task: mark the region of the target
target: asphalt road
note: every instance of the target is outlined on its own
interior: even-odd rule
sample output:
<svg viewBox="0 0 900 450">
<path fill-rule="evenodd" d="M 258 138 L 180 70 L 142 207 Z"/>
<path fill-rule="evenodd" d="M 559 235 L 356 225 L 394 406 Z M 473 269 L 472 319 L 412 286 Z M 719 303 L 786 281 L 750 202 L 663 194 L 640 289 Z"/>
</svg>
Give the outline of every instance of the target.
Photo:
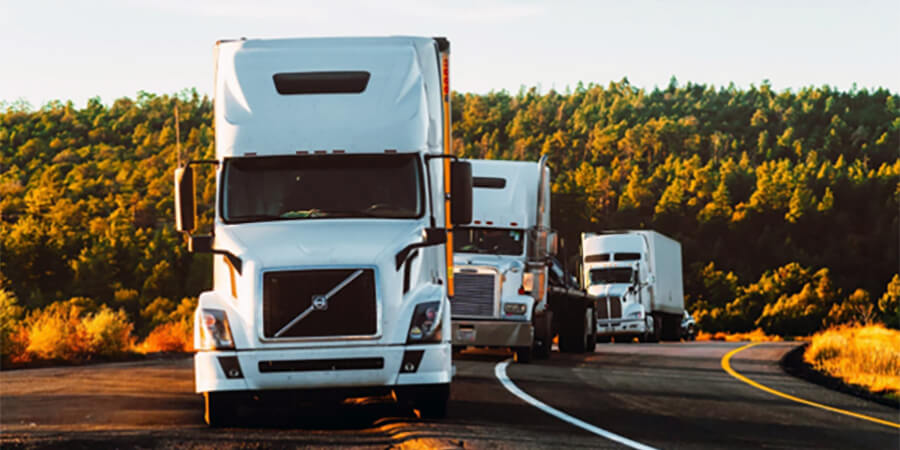
<svg viewBox="0 0 900 450">
<path fill-rule="evenodd" d="M 411 411 L 384 400 L 360 405 L 325 405 L 295 410 L 282 406 L 255 412 L 245 428 L 207 429 L 202 420 L 202 399 L 193 393 L 191 359 L 147 361 L 76 367 L 7 371 L 0 373 L 0 448 L 25 447 L 92 448 L 252 448 L 322 446 L 389 448 L 626 448 L 622 444 L 562 420 L 512 394 L 496 377 L 496 365 L 510 357 L 502 352 L 471 351 L 458 356 L 448 419 L 440 421 L 422 421 Z M 573 355 L 554 353 L 550 360 L 526 365 L 512 363 L 507 370 L 508 377 L 520 390 L 542 403 L 592 426 L 644 445 L 657 448 L 864 448 L 895 449 L 900 447 L 900 429 L 824 410 L 778 397 L 733 378 L 721 368 L 721 358 L 740 343 L 705 342 L 656 344 L 600 344 L 595 354 Z M 796 343 L 776 343 L 757 346 L 739 352 L 731 360 L 732 368 L 757 382 L 801 398 L 896 423 L 900 421 L 898 410 L 816 386 L 782 373 L 776 361 Z"/>
</svg>

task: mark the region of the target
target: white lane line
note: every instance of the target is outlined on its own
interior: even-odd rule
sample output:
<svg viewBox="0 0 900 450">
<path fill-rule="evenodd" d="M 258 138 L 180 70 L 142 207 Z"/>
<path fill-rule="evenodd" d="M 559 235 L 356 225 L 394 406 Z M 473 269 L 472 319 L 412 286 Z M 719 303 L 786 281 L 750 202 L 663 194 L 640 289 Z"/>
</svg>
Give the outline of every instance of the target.
<svg viewBox="0 0 900 450">
<path fill-rule="evenodd" d="M 507 360 L 497 364 L 495 367 L 495 376 L 508 391 L 527 403 L 551 415 L 594 434 L 619 443 L 634 449 L 645 450 L 655 450 L 654 448 L 632 440 L 592 425 L 558 410 L 553 408 L 531 396 L 517 387 L 507 375 L 506 369 L 511 361 Z"/>
</svg>

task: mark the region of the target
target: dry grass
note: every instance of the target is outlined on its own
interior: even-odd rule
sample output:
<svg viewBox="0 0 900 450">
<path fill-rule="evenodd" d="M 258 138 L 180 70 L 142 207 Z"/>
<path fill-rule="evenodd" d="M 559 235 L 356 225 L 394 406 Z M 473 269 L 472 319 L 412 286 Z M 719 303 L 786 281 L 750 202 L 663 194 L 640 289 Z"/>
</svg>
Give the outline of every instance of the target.
<svg viewBox="0 0 900 450">
<path fill-rule="evenodd" d="M 728 333 L 722 332 L 710 333 L 702 331 L 699 332 L 696 338 L 697 341 L 715 341 L 738 342 L 744 341 L 759 342 L 779 342 L 783 340 L 780 336 L 767 335 L 760 329 L 758 328 L 750 332 L 740 333 Z"/>
<path fill-rule="evenodd" d="M 812 337 L 811 342 L 804 355 L 804 359 L 815 368 L 832 376 L 841 379 L 850 384 L 862 386 L 873 392 L 893 394 L 900 394 L 900 331 L 888 329 L 881 325 L 853 325 L 833 328 L 816 334 Z"/>
<path fill-rule="evenodd" d="M 144 341 L 134 349 L 141 353 L 166 352 L 189 352 L 193 351 L 193 330 L 191 324 L 186 321 L 171 322 L 164 323 L 153 329 Z"/>
</svg>

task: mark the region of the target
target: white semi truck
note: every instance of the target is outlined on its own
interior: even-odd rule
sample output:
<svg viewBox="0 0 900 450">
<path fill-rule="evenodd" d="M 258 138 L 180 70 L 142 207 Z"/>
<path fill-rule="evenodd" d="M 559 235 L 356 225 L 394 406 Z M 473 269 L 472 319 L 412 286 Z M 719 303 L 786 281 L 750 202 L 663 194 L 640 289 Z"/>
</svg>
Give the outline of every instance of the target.
<svg viewBox="0 0 900 450">
<path fill-rule="evenodd" d="M 253 40 L 219 41 L 216 46 L 215 108 L 216 159 L 191 162 L 176 170 L 176 228 L 186 234 L 190 251 L 213 253 L 213 288 L 200 294 L 194 326 L 196 392 L 204 394 L 206 421 L 213 426 L 232 422 L 245 403 L 264 397 L 330 392 L 381 393 L 415 405 L 426 418 L 445 415 L 451 378 L 450 299 L 453 295 L 452 226 L 471 220 L 471 166 L 450 156 L 449 42 L 442 38 L 392 37 Z M 211 234 L 196 235 L 193 165 L 212 164 L 216 171 L 216 202 Z"/>
<path fill-rule="evenodd" d="M 606 232 L 600 234 L 582 233 L 582 278 L 589 294 L 599 298 L 597 310 L 597 334 L 599 340 L 608 342 L 612 336 L 628 339 L 638 337 L 640 341 L 678 340 L 680 336 L 680 326 L 684 311 L 684 303 L 681 246 L 677 241 L 651 230 L 627 230 Z"/>
<path fill-rule="evenodd" d="M 512 348 L 519 362 L 529 362 L 535 351 L 540 358 L 549 355 L 552 340 L 548 307 L 548 257 L 555 252 L 555 234 L 550 228 L 550 172 L 545 157 L 538 162 L 471 160 L 473 179 L 473 219 L 471 225 L 454 229 L 456 295 L 452 300 L 453 345 L 458 348 L 473 346 Z"/>
</svg>

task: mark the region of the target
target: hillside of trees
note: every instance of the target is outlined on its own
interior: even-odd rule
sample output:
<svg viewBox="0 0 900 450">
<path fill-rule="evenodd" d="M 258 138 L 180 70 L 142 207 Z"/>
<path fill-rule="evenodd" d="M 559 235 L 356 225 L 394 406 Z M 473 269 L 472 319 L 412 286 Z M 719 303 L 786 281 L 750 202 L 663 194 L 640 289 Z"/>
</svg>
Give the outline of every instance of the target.
<svg viewBox="0 0 900 450">
<path fill-rule="evenodd" d="M 841 91 L 826 87 L 774 92 L 767 83 L 747 89 L 672 83 L 667 87 L 645 91 L 624 80 L 606 85 L 580 85 L 568 92 L 530 90 L 453 95 L 454 152 L 472 158 L 535 160 L 547 153 L 554 172 L 554 222 L 571 249 L 581 231 L 650 227 L 681 241 L 684 250 L 685 288 L 689 307 L 706 331 L 763 329 L 776 334 L 807 334 L 834 323 L 879 320 L 898 327 L 900 202 L 900 96 L 882 89 Z M 177 160 L 173 109 L 179 108 L 182 157 L 214 157 L 213 102 L 191 90 L 171 96 L 140 93 L 136 99 L 122 98 L 107 106 L 93 99 L 83 108 L 56 101 L 35 109 L 19 104 L 4 104 L 0 114 L 0 286 L 6 299 L 24 308 L 17 317 L 59 301 L 80 297 L 88 307 L 122 309 L 142 336 L 186 306 L 211 283 L 209 256 L 188 254 L 173 226 L 172 172 Z M 210 223 L 214 190 L 208 170 L 201 169 L 202 222 Z"/>
</svg>

